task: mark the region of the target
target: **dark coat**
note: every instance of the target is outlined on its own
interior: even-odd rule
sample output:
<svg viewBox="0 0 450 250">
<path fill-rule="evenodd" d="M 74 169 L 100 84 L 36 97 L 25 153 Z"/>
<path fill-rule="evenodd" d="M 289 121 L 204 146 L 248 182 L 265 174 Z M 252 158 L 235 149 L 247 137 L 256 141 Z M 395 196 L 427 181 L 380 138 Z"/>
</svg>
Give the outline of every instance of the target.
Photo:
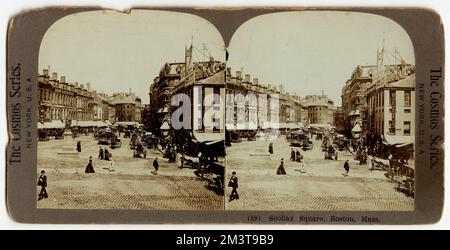
<svg viewBox="0 0 450 250">
<path fill-rule="evenodd" d="M 344 166 L 345 171 L 346 170 L 350 169 L 350 167 L 347 161 L 346 163 L 345 161 Z"/>
<path fill-rule="evenodd" d="M 232 177 L 231 177 L 229 182 L 228 185 L 228 186 L 234 188 L 232 189 L 237 189 L 238 187 L 238 177 L 236 176 Z"/>
<path fill-rule="evenodd" d="M 277 168 L 277 173 L 275 174 L 280 175 L 286 175 L 286 171 L 285 170 L 284 165 L 280 165 L 278 169 Z"/>
<path fill-rule="evenodd" d="M 153 166 L 156 170 L 157 169 L 159 168 L 159 164 L 157 160 L 155 159 L 153 162 Z"/>
<path fill-rule="evenodd" d="M 47 178 L 46 176 L 42 174 L 43 175 L 40 175 L 37 185 L 45 188 L 46 186 L 47 188 Z"/>
<path fill-rule="evenodd" d="M 92 160 L 89 160 L 89 162 L 87 166 L 86 165 L 85 173 L 95 173 L 94 166 L 93 168 Z"/>
</svg>

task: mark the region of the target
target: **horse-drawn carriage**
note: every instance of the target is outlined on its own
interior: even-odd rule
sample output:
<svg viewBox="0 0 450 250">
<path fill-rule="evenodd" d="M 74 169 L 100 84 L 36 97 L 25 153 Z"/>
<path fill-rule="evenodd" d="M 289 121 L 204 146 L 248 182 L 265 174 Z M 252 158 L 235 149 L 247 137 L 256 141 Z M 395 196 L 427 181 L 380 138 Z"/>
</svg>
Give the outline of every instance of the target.
<svg viewBox="0 0 450 250">
<path fill-rule="evenodd" d="M 142 144 L 138 143 L 140 144 L 137 144 L 134 148 L 133 153 L 133 157 L 136 158 L 146 158 L 147 151 L 142 145 Z"/>
<path fill-rule="evenodd" d="M 337 160 L 338 158 L 338 153 L 336 149 L 332 146 L 329 146 L 326 150 L 324 158 L 325 159 Z"/>
</svg>

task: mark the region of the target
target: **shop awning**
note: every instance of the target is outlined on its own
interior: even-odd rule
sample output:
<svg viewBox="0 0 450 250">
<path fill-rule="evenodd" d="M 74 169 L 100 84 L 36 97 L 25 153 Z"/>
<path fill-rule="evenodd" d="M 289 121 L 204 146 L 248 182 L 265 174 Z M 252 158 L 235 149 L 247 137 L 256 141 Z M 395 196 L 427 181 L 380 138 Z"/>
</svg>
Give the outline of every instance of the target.
<svg viewBox="0 0 450 250">
<path fill-rule="evenodd" d="M 166 121 L 161 125 L 160 129 L 163 130 L 169 130 L 170 128 L 170 127 L 167 121 Z"/>
<path fill-rule="evenodd" d="M 100 121 L 95 121 L 96 128 L 97 127 L 101 128 L 108 127 L 108 124 L 104 123 L 106 122 Z"/>
<path fill-rule="evenodd" d="M 196 141 L 201 142 L 214 142 L 222 140 L 226 139 L 224 133 L 218 133 L 220 132 L 214 133 L 215 132 L 206 133 L 194 132 L 194 137 Z"/>
<path fill-rule="evenodd" d="M 331 127 L 331 125 L 329 124 L 309 124 L 309 127 L 316 128 L 321 128 L 330 129 Z"/>
<path fill-rule="evenodd" d="M 360 133 L 362 130 L 361 125 L 360 127 L 359 123 L 356 123 L 352 129 L 352 133 Z"/>
<path fill-rule="evenodd" d="M 397 147 L 401 147 L 411 145 L 414 143 L 414 137 L 412 136 L 403 136 L 389 135 L 385 135 L 383 140 L 383 144 L 388 145 L 394 145 Z"/>
<path fill-rule="evenodd" d="M 236 126 L 233 124 L 228 123 L 225 125 L 227 130 L 232 131 L 236 129 Z"/>
<path fill-rule="evenodd" d="M 242 123 L 238 123 L 235 128 L 238 130 L 255 130 L 257 129 L 257 125 L 253 122 L 246 122 Z"/>
<path fill-rule="evenodd" d="M 71 123 L 71 127 L 97 127 L 97 122 L 95 121 L 80 121 L 72 120 Z"/>
<path fill-rule="evenodd" d="M 53 120 L 49 122 L 46 122 L 42 123 L 38 122 L 38 129 L 61 129 L 65 128 L 65 124 L 60 120 Z"/>
<path fill-rule="evenodd" d="M 115 125 L 122 126 L 139 126 L 139 123 L 137 122 L 116 122 Z"/>
</svg>

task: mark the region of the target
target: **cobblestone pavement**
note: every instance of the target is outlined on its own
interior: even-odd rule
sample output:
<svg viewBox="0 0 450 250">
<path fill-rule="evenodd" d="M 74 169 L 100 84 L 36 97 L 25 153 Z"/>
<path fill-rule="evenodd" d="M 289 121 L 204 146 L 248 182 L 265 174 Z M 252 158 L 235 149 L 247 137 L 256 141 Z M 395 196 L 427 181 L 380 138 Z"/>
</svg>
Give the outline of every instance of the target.
<svg viewBox="0 0 450 250">
<path fill-rule="evenodd" d="M 389 182 L 382 171 L 369 171 L 370 165 L 359 165 L 348 152 L 338 152 L 338 160 L 324 160 L 324 154 L 320 148 L 320 141 L 315 141 L 313 150 L 305 152 L 299 148 L 291 147 L 285 139 L 280 138 L 274 141 L 274 155 L 264 155 L 268 150 L 269 141 L 245 141 L 233 144 L 227 148 L 227 157 L 226 161 L 227 171 L 226 181 L 228 181 L 232 171 L 236 171 L 239 179 L 239 186 L 238 191 L 241 199 L 230 201 L 226 200 L 226 209 L 233 210 L 291 210 L 332 211 L 355 210 L 362 211 L 408 211 L 414 209 L 414 199 L 396 191 L 394 184 Z M 300 173 L 299 163 L 289 161 L 291 148 L 299 149 L 304 156 L 306 173 Z M 280 158 L 284 158 L 287 175 L 283 176 L 276 175 L 276 171 L 280 163 Z M 343 176 L 344 171 L 343 166 L 346 159 L 350 159 L 350 168 L 349 176 Z M 228 187 L 226 191 L 227 196 L 232 192 Z"/>
<path fill-rule="evenodd" d="M 82 136 L 74 140 L 54 140 L 38 143 L 38 173 L 44 168 L 48 177 L 48 186 L 49 198 L 37 202 L 38 208 L 105 209 L 159 209 L 169 210 L 173 209 L 192 210 L 210 210 L 223 209 L 224 205 L 223 201 L 224 197 L 207 188 L 207 183 L 196 177 L 193 169 L 178 169 L 179 163 L 168 163 L 157 150 L 148 151 L 146 159 L 132 158 L 132 151 L 128 148 L 129 139 L 122 139 L 122 147 L 118 149 L 107 149 L 112 152 L 114 163 L 114 172 L 108 169 L 109 162 L 97 159 L 99 146 L 91 136 Z M 78 157 L 58 155 L 64 146 L 75 148 L 76 140 L 80 140 L 82 145 L 82 151 Z M 85 174 L 84 170 L 88 162 L 89 156 L 93 156 L 93 163 L 96 173 L 92 174 Z M 152 161 L 157 156 L 160 166 L 157 176 L 152 174 Z"/>
</svg>

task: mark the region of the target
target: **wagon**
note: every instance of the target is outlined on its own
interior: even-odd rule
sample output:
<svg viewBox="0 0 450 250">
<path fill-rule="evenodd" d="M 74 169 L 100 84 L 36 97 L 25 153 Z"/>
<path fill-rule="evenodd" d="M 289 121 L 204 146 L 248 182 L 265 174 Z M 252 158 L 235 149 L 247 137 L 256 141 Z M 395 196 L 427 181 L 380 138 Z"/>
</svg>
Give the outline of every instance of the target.
<svg viewBox="0 0 450 250">
<path fill-rule="evenodd" d="M 329 159 L 334 160 L 332 159 L 336 160 L 338 159 L 338 155 L 337 150 L 333 147 L 328 147 L 327 151 L 325 153 L 324 159 Z"/>
<path fill-rule="evenodd" d="M 146 158 L 146 152 L 147 152 L 145 148 L 140 144 L 137 144 L 133 151 L 133 157 L 136 158 Z"/>
</svg>

